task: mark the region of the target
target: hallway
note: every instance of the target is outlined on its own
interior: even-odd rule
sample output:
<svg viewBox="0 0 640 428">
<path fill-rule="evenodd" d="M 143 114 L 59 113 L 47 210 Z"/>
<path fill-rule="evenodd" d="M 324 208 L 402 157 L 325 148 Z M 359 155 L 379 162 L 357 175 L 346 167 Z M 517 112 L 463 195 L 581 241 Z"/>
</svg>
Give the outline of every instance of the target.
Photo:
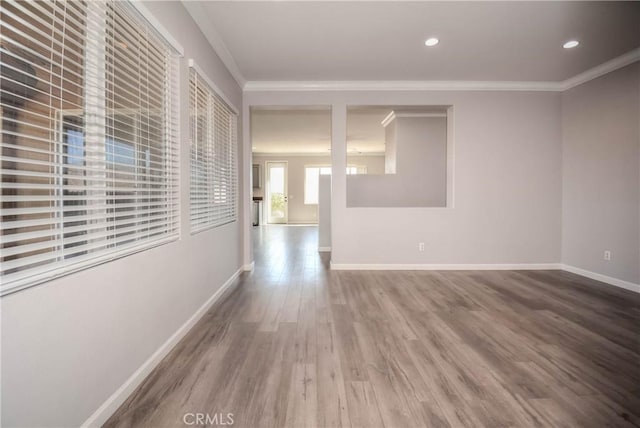
<svg viewBox="0 0 640 428">
<path fill-rule="evenodd" d="M 570 274 L 552 271 L 453 271 L 446 272 L 328 271 L 328 254 L 318 254 L 315 226 L 265 226 L 254 229 L 256 271 L 242 275 L 237 286 L 211 309 L 119 409 L 105 426 L 184 426 L 199 412 L 220 423 L 230 413 L 235 426 L 249 427 L 356 426 L 362 427 L 459 426 L 631 426 L 640 422 L 640 377 L 637 328 L 640 321 L 640 296 Z"/>
</svg>

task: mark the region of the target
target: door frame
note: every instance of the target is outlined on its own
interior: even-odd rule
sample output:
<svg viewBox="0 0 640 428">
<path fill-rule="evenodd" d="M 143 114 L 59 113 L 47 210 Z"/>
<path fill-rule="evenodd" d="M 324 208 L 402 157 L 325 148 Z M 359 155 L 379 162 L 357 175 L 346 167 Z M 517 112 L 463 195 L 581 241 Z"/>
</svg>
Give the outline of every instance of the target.
<svg viewBox="0 0 640 428">
<path fill-rule="evenodd" d="M 280 161 L 265 161 L 265 201 L 267 206 L 265 211 L 266 217 L 266 224 L 288 224 L 288 161 L 284 160 Z M 284 192 L 285 196 L 284 211 L 284 221 L 280 222 L 273 222 L 271 215 L 271 206 L 270 201 L 271 197 L 271 187 L 270 164 L 279 164 L 284 165 Z"/>
</svg>

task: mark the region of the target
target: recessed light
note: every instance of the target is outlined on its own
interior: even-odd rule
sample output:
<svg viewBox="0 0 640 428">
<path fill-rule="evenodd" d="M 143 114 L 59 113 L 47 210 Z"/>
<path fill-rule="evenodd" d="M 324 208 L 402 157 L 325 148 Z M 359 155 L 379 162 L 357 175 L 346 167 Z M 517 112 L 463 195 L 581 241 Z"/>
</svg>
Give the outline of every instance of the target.
<svg viewBox="0 0 640 428">
<path fill-rule="evenodd" d="M 430 38 L 425 41 L 425 45 L 431 47 L 437 45 L 439 42 L 440 41 L 436 38 Z"/>
<path fill-rule="evenodd" d="M 579 45 L 579 41 L 575 40 L 570 40 L 563 44 L 563 48 L 568 49 L 573 48 Z"/>
</svg>

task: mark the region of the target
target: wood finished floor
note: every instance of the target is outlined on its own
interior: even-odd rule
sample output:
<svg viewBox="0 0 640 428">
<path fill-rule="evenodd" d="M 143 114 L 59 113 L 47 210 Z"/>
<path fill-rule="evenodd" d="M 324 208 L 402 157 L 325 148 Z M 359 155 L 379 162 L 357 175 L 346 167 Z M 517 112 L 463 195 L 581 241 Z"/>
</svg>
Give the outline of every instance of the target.
<svg viewBox="0 0 640 428">
<path fill-rule="evenodd" d="M 106 423 L 107 427 L 150 426 L 184 426 L 184 413 L 233 414 L 235 427 L 476 427 L 552 427 L 640 426 L 640 295 L 567 273 L 554 271 L 418 271 L 414 272 L 328 271 L 328 258 L 317 253 L 316 228 L 272 226 L 254 229 L 256 271 L 242 276 L 237 286 L 215 305 Z"/>
</svg>

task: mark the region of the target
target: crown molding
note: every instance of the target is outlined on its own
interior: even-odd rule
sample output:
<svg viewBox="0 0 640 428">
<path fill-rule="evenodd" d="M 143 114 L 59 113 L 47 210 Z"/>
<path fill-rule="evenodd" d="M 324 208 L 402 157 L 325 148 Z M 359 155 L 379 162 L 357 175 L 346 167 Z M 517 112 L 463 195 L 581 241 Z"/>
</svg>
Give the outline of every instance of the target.
<svg viewBox="0 0 640 428">
<path fill-rule="evenodd" d="M 425 112 L 418 112 L 414 111 L 410 112 L 396 111 L 392 111 L 380 122 L 383 127 L 389 126 L 388 125 L 397 118 L 401 118 L 405 117 L 409 118 L 424 117 L 447 117 L 447 114 L 445 112 L 441 113 Z"/>
<path fill-rule="evenodd" d="M 567 90 L 592 80 L 640 60 L 640 48 L 636 48 L 636 49 L 599 65 L 568 79 L 564 80 L 561 84 L 561 91 Z"/>
<path fill-rule="evenodd" d="M 264 106 L 260 105 L 261 106 L 252 106 L 249 108 L 253 111 L 258 111 L 262 112 L 267 111 L 291 111 L 293 110 L 297 112 L 302 111 L 320 111 L 331 112 L 331 105 L 302 105 L 298 106 L 284 105 L 268 105 Z"/>
<path fill-rule="evenodd" d="M 292 152 L 252 152 L 252 156 L 263 157 L 274 157 L 278 158 L 285 157 L 331 157 L 331 152 L 328 151 L 324 153 L 312 152 L 308 153 Z"/>
<path fill-rule="evenodd" d="M 530 82 L 508 81 L 247 81 L 244 86 L 244 91 L 365 91 L 494 91 L 561 91 L 561 82 Z"/>
<path fill-rule="evenodd" d="M 396 116 L 394 111 L 392 111 L 381 121 L 381 125 L 386 128 L 395 118 Z"/>
<path fill-rule="evenodd" d="M 308 153 L 292 152 L 252 152 L 252 156 L 263 157 L 330 157 L 332 152 L 328 151 L 326 153 L 312 152 Z M 385 156 L 385 152 L 357 152 L 359 153 L 348 152 L 347 155 L 349 157 L 376 157 Z"/>
<path fill-rule="evenodd" d="M 221 60 L 234 79 L 243 90 L 247 82 L 240 70 L 233 56 L 226 46 L 222 38 L 212 25 L 208 18 L 208 13 L 204 7 L 205 2 L 182 0 L 182 4 L 195 22 L 215 52 Z"/>
<path fill-rule="evenodd" d="M 274 91 L 409 91 L 533 91 L 562 92 L 616 70 L 640 60 L 640 47 L 563 81 L 408 81 L 247 81 L 242 89 L 247 92 Z"/>
</svg>

